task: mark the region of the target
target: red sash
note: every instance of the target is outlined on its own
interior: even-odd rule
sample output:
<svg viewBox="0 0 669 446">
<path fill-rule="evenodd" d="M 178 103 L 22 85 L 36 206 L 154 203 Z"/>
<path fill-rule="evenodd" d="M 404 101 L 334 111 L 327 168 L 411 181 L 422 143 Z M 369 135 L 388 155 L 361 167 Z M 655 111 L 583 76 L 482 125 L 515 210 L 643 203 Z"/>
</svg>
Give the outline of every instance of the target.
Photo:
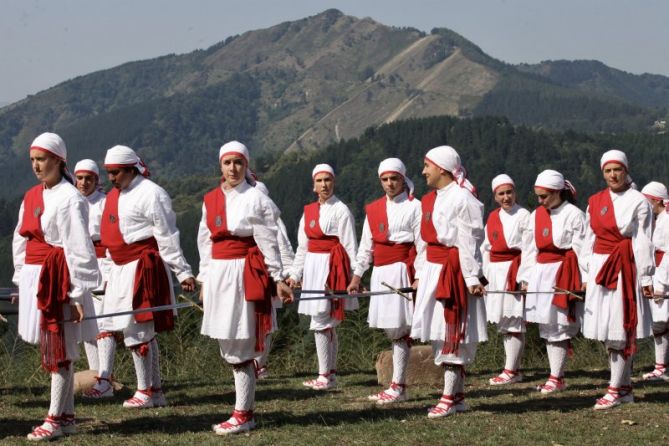
<svg viewBox="0 0 669 446">
<path fill-rule="evenodd" d="M 389 241 L 387 209 L 387 199 L 385 195 L 383 197 L 373 202 L 366 206 L 366 213 L 368 222 L 372 236 L 373 245 L 372 246 L 374 266 L 382 266 L 394 263 L 401 262 L 405 263 L 407 270 L 410 282 L 413 282 L 415 274 L 414 262 L 416 255 L 415 243 L 397 243 Z"/>
<path fill-rule="evenodd" d="M 350 260 L 346 251 L 337 236 L 328 236 L 324 234 L 319 224 L 320 204 L 318 201 L 304 206 L 304 225 L 305 233 L 308 239 L 308 251 L 314 253 L 330 253 L 329 268 L 329 273 L 326 284 L 331 290 L 345 290 L 351 278 L 351 273 Z M 331 317 L 341 321 L 344 320 L 344 299 L 331 299 Z"/>
<path fill-rule="evenodd" d="M 212 247 L 212 259 L 245 259 L 243 277 L 246 301 L 254 303 L 254 311 L 256 319 L 256 338 L 255 351 L 263 351 L 265 347 L 264 342 L 267 334 L 271 331 L 272 325 L 271 297 L 275 292 L 275 285 L 269 274 L 264 258 L 253 237 L 242 237 L 231 235 L 227 227 L 227 214 L 225 194 L 219 186 L 207 193 L 204 197 L 204 202 L 207 215 L 207 226 L 211 233 Z"/>
<path fill-rule="evenodd" d="M 599 254 L 609 254 L 608 258 L 602 266 L 596 277 L 597 284 L 612 290 L 618 289 L 618 275 L 622 272 L 622 293 L 624 317 L 623 324 L 626 334 L 626 345 L 623 353 L 626 358 L 635 353 L 636 349 L 636 334 L 637 320 L 636 295 L 637 274 L 631 238 L 625 238 L 620 232 L 616 223 L 613 203 L 609 190 L 605 189 L 591 196 L 589 202 L 590 225 L 596 237 L 594 245 L 593 252 Z"/>
<path fill-rule="evenodd" d="M 44 235 L 41 226 L 41 216 L 44 210 L 43 195 L 44 186 L 40 184 L 28 190 L 24 196 L 24 205 L 21 228 L 18 233 L 27 239 L 25 264 L 42 265 L 39 278 L 37 296 L 37 307 L 41 311 L 40 328 L 40 346 L 42 367 L 49 372 L 56 372 L 65 362 L 67 357 L 63 326 L 63 306 L 69 303 L 70 277 L 63 249 L 52 246 L 45 242 Z"/>
<path fill-rule="evenodd" d="M 515 291 L 518 289 L 517 282 L 517 276 L 521 261 L 521 250 L 517 249 L 510 249 L 505 239 L 504 231 L 500 216 L 501 208 L 498 208 L 489 215 L 486 227 L 487 236 L 491 245 L 490 262 L 502 262 L 511 261 L 507 275 L 505 290 L 509 291 Z"/>
<path fill-rule="evenodd" d="M 538 249 L 537 260 L 538 263 L 551 263 L 562 262 L 556 274 L 556 286 L 565 290 L 573 291 L 577 291 L 581 289 L 582 285 L 577 257 L 573 249 L 561 249 L 556 247 L 553 242 L 553 234 L 552 221 L 550 217 L 550 213 L 544 206 L 538 206 L 535 211 L 535 243 Z M 575 296 L 567 294 L 555 294 L 551 303 L 559 308 L 568 311 L 568 320 L 572 322 L 576 321 L 575 307 L 577 300 Z"/>
<path fill-rule="evenodd" d="M 125 243 L 119 226 L 118 205 L 120 191 L 114 187 L 108 194 L 102 216 L 100 232 L 101 236 L 101 243 L 108 249 L 114 264 L 123 265 L 138 259 L 134 281 L 133 296 L 133 309 L 139 309 L 171 304 L 171 292 L 168 276 L 159 253 L 157 242 L 153 237 L 129 244 Z M 139 323 L 154 321 L 156 332 L 169 331 L 174 327 L 174 316 L 172 311 L 161 311 L 136 314 L 134 319 Z"/>
<path fill-rule="evenodd" d="M 459 252 L 457 247 L 447 247 L 438 242 L 436 229 L 432 220 L 432 215 L 437 195 L 434 190 L 423 196 L 421 201 L 422 205 L 421 237 L 427 244 L 427 258 L 429 262 L 443 265 L 436 290 L 435 299 L 442 301 L 444 308 L 444 319 L 446 323 L 446 333 L 442 353 L 448 354 L 458 352 L 460 342 L 464 341 L 465 337 L 468 301 L 467 300 L 468 290 L 460 267 Z"/>
<path fill-rule="evenodd" d="M 665 252 L 661 250 L 655 250 L 655 263 L 656 267 L 660 265 L 665 254 Z"/>
</svg>

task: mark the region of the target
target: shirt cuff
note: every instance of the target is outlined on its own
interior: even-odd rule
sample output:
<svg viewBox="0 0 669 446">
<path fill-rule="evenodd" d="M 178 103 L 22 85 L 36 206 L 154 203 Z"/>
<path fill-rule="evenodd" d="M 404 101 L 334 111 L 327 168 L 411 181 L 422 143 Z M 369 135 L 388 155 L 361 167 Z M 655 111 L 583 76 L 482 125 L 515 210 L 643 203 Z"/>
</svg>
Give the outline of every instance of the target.
<svg viewBox="0 0 669 446">
<path fill-rule="evenodd" d="M 189 278 L 193 277 L 193 273 L 189 270 L 181 273 L 177 274 L 177 280 L 181 283 L 185 280 Z"/>
<path fill-rule="evenodd" d="M 465 282 L 468 287 L 479 285 L 480 285 L 480 282 L 478 277 L 467 277 L 469 278 L 465 278 Z"/>
<path fill-rule="evenodd" d="M 642 287 L 649 286 L 651 286 L 653 283 L 652 277 L 650 276 L 641 276 L 640 281 Z"/>
</svg>

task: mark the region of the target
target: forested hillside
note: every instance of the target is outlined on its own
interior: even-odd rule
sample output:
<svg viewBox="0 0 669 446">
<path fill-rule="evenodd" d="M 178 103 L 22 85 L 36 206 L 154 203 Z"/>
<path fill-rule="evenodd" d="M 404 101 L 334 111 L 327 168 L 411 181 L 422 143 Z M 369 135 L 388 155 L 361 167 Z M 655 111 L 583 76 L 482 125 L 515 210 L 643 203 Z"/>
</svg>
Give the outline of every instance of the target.
<svg viewBox="0 0 669 446">
<path fill-rule="evenodd" d="M 402 121 L 367 130 L 361 137 L 344 141 L 308 155 L 286 154 L 274 163 L 268 157 L 255 157 L 252 162 L 262 180 L 268 185 L 272 197 L 282 211 L 283 218 L 294 242 L 302 207 L 313 199 L 310 174 L 314 165 L 323 162 L 332 164 L 337 172 L 336 193 L 354 212 L 359 233 L 364 216 L 364 205 L 382 194 L 376 175 L 378 163 L 384 158 L 394 156 L 402 158 L 416 185 L 416 194 L 419 198 L 426 191 L 424 179 L 420 176 L 424 153 L 435 145 L 450 144 L 458 150 L 474 184 L 478 187 L 487 212 L 493 208 L 490 187 L 491 178 L 500 173 L 508 173 L 516 180 L 520 203 L 533 209 L 535 205 L 531 188 L 538 172 L 547 168 L 559 169 L 578 189 L 578 206 L 585 208 L 587 197 L 604 186 L 598 167 L 599 158 L 606 149 L 616 147 L 626 151 L 630 159 L 633 179 L 641 186 L 652 180 L 669 182 L 669 135 L 634 133 L 615 135 L 591 135 L 573 132 L 550 132 L 512 125 L 508 119 L 494 117 L 462 119 L 447 117 L 436 117 Z M 154 169 L 155 178 L 173 196 L 184 251 L 195 269 L 198 263 L 196 236 L 203 194 L 218 183 L 219 175 L 217 168 L 217 147 L 213 146 L 199 150 L 199 160 L 210 169 L 201 175 L 174 177 L 169 169 Z M 11 237 L 20 200 L 0 200 L 0 284 L 9 284 L 11 277 Z"/>
</svg>

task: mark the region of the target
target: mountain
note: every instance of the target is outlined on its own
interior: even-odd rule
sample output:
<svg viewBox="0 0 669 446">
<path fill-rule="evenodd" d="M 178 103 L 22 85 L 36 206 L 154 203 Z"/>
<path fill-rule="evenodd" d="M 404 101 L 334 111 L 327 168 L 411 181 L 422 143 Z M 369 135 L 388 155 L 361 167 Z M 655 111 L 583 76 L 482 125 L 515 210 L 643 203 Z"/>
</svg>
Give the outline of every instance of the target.
<svg viewBox="0 0 669 446">
<path fill-rule="evenodd" d="M 489 56 L 473 43 L 446 28 L 436 28 L 428 34 L 412 28 L 388 27 L 371 19 L 346 16 L 338 10 L 329 10 L 314 16 L 230 37 L 209 49 L 133 62 L 73 79 L 0 109 L 0 197 L 13 197 L 34 183 L 25 152 L 31 140 L 39 133 L 47 130 L 59 132 L 68 144 L 70 163 L 86 156 L 101 161 L 107 148 L 123 143 L 137 149 L 155 173 L 166 179 L 188 175 L 216 175 L 216 149 L 226 140 L 239 139 L 251 146 L 258 170 L 267 170 L 283 152 L 306 154 L 326 147 L 331 143 L 359 136 L 365 129 L 401 120 L 443 115 L 465 117 L 489 115 L 505 115 L 512 123 L 550 129 L 596 132 L 646 131 L 661 114 L 654 108 L 667 106 L 662 99 L 654 105 L 621 95 L 571 85 L 529 69 L 508 65 Z"/>
</svg>

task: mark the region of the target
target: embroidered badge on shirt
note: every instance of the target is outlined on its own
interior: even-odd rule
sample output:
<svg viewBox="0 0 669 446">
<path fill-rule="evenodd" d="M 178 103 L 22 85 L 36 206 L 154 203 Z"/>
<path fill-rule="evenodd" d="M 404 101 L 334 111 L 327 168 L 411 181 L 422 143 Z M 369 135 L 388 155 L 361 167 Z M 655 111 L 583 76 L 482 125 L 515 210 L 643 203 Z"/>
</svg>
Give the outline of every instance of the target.
<svg viewBox="0 0 669 446">
<path fill-rule="evenodd" d="M 384 223 L 380 223 L 379 226 L 379 230 L 380 232 L 384 232 L 385 231 L 385 227 Z"/>
<path fill-rule="evenodd" d="M 117 217 L 111 214 L 109 216 L 109 220 L 112 224 L 116 222 L 117 221 Z"/>
<path fill-rule="evenodd" d="M 550 233 L 550 230 L 548 228 L 544 228 L 542 234 L 544 237 L 548 237 Z"/>
<path fill-rule="evenodd" d="M 425 217 L 425 221 L 430 221 L 431 217 L 431 213 L 429 210 L 427 213 L 426 211 Z"/>
<path fill-rule="evenodd" d="M 215 226 L 217 227 L 221 227 L 222 225 L 222 219 L 220 215 L 217 215 L 215 221 Z"/>
<path fill-rule="evenodd" d="M 316 225 L 316 221 L 315 220 L 311 220 L 309 224 L 309 227 L 313 229 Z"/>
<path fill-rule="evenodd" d="M 607 212 L 608 210 L 608 206 L 603 206 L 600 212 L 600 213 L 603 217 Z"/>
<path fill-rule="evenodd" d="M 495 241 L 497 241 L 499 236 L 497 231 L 493 231 L 492 235 L 492 239 Z"/>
<path fill-rule="evenodd" d="M 41 211 L 41 207 L 37 207 L 35 208 L 33 213 L 35 217 L 38 217 L 40 215 Z"/>
</svg>

